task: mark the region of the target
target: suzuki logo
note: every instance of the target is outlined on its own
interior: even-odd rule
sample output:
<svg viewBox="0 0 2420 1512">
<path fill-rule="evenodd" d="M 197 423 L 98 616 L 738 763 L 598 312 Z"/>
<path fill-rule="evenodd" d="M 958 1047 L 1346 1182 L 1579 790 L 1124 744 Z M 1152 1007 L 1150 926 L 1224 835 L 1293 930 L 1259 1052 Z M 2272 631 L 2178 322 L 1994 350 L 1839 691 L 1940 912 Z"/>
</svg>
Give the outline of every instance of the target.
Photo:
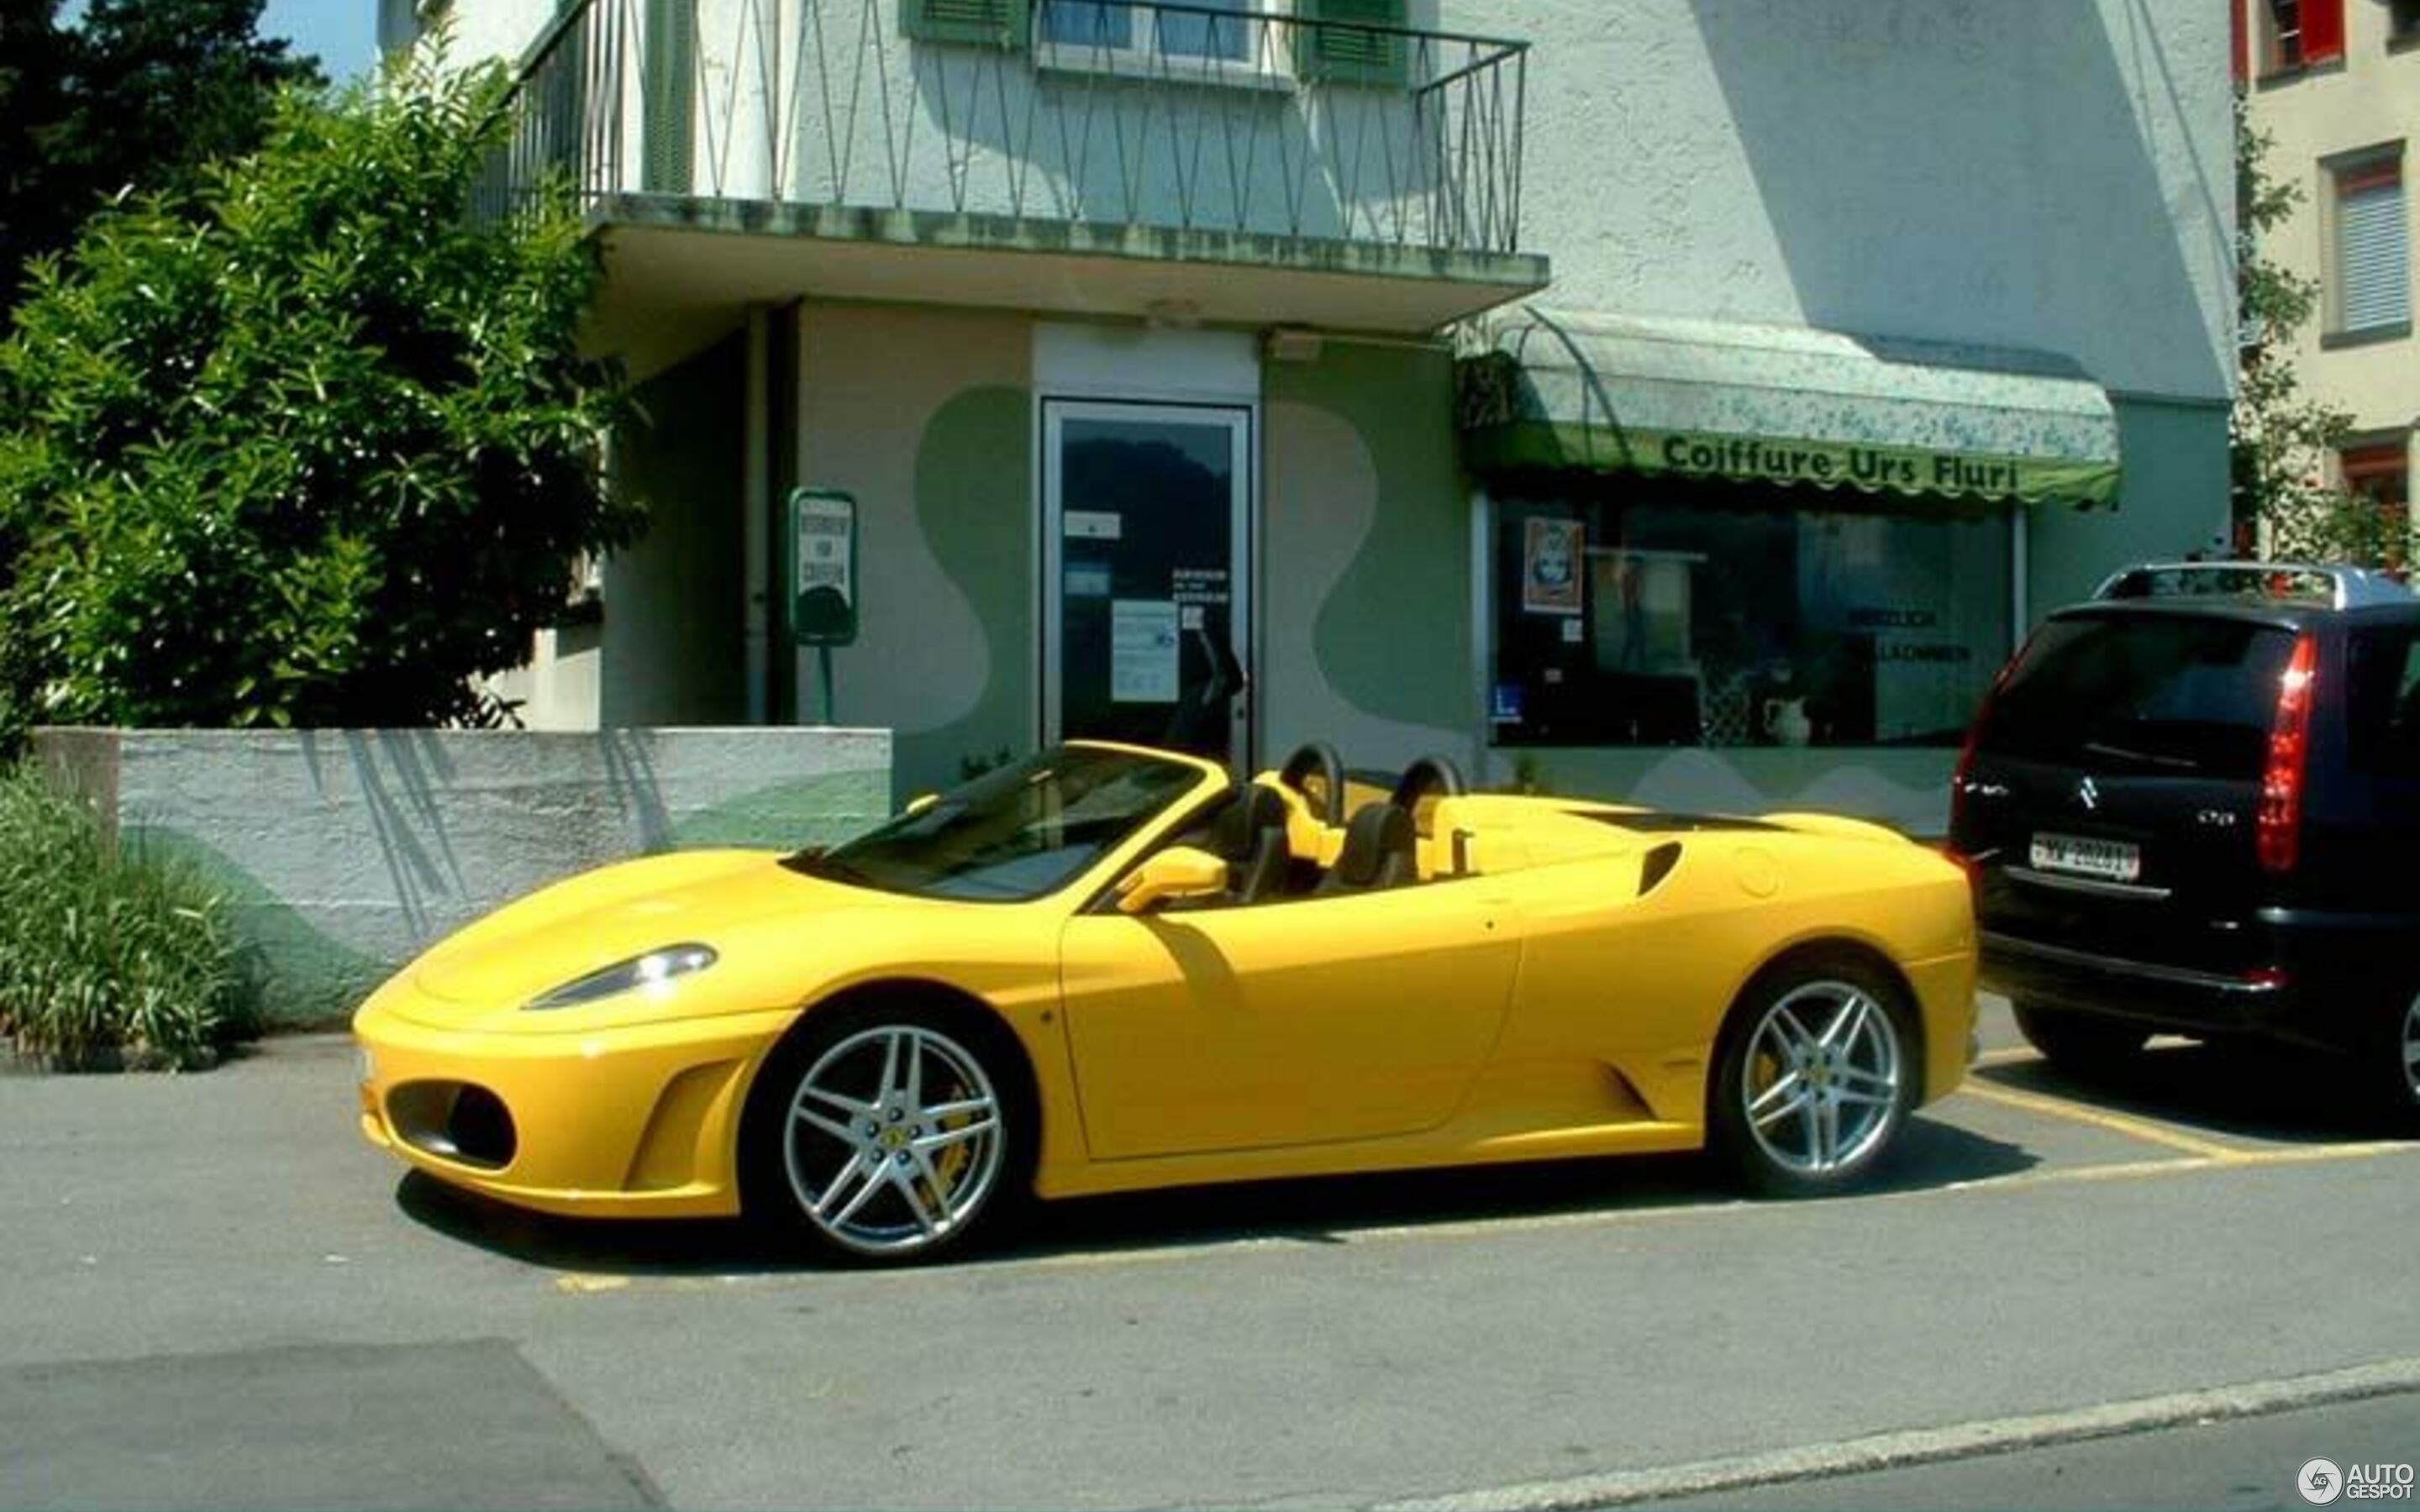
<svg viewBox="0 0 2420 1512">
<path fill-rule="evenodd" d="M 2092 777 L 2086 776 L 2079 780 L 2075 790 L 2075 798 L 2079 805 L 2087 811 L 2097 810 L 2100 794 Z"/>
</svg>

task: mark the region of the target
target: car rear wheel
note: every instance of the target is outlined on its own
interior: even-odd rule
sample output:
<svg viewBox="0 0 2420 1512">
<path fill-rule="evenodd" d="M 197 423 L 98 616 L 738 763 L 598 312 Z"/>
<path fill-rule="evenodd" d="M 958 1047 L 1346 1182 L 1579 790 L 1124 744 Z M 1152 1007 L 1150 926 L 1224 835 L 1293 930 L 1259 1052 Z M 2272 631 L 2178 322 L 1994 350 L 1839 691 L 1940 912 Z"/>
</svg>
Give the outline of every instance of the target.
<svg viewBox="0 0 2420 1512">
<path fill-rule="evenodd" d="M 900 1010 L 843 1015 L 784 1045 L 764 1070 L 747 1129 L 747 1210 L 841 1257 L 891 1262 L 921 1259 L 958 1248 L 996 1227 L 1029 1174 L 1034 1127 L 1022 1064 L 1004 1031 L 955 1016 Z"/>
<path fill-rule="evenodd" d="M 1709 1146 L 1750 1190 L 1768 1196 L 1809 1196 L 1835 1190 L 1856 1178 L 1881 1156 L 1911 1110 L 1921 1068 L 1903 992 L 1878 970 L 1854 960 L 1824 958 L 1789 963 L 1758 978 L 1734 1008 L 1717 1063 L 1709 1113 Z"/>
<path fill-rule="evenodd" d="M 2121 1065 L 2141 1052 L 2149 1038 L 2149 1031 L 2119 1022 L 2015 1002 L 2012 1012 L 2021 1034 L 2047 1059 L 2059 1068 L 2085 1073 L 2103 1072 Z"/>
</svg>

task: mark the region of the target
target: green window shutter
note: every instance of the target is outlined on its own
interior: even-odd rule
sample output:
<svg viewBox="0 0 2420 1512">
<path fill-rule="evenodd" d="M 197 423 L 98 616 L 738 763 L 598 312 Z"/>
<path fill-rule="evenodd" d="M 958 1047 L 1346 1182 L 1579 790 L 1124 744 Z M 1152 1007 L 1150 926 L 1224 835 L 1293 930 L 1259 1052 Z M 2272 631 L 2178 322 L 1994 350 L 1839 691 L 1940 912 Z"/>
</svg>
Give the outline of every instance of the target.
<svg viewBox="0 0 2420 1512">
<path fill-rule="evenodd" d="M 692 187 L 696 69 L 696 0 L 646 0 L 642 84 L 644 100 L 642 189 L 653 193 L 688 194 Z"/>
<path fill-rule="evenodd" d="M 1306 24 L 1297 30 L 1297 72 L 1304 78 L 1337 83 L 1402 87 L 1409 83 L 1408 39 L 1396 34 L 1360 31 L 1345 25 Z M 1305 23 L 1358 23 L 1398 27 L 1406 24 L 1406 0 L 1298 0 L 1297 13 Z"/>
<path fill-rule="evenodd" d="M 997 46 L 1005 49 L 1021 49 L 1029 45 L 1031 29 L 1031 0 L 900 0 L 901 30 L 908 36 L 918 40 Z"/>
</svg>

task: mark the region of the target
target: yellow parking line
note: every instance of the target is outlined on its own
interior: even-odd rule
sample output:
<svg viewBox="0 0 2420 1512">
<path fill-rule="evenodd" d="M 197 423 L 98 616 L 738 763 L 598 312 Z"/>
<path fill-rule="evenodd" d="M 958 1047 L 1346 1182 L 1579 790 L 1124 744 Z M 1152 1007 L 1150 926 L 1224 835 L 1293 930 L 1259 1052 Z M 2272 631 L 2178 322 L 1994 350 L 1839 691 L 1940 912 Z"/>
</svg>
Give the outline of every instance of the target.
<svg viewBox="0 0 2420 1512">
<path fill-rule="evenodd" d="M 2420 1144 L 2394 1141 L 2376 1141 L 2352 1144 L 2233 1151 L 2225 1156 L 2185 1156 L 2018 1172 L 1957 1182 L 1942 1188 L 1913 1189 L 1885 1195 L 1892 1198 L 1917 1198 L 1947 1191 L 1974 1192 L 2051 1185 L 2124 1180 L 2220 1170 L 2234 1171 L 2272 1165 L 2308 1165 L 2376 1158 L 2388 1155 L 2420 1153 Z"/>
<path fill-rule="evenodd" d="M 2252 1153 L 2241 1148 L 2180 1133 L 2149 1121 L 2054 1098 L 1968 1080 L 1962 1090 L 1987 1102 L 2089 1125 L 2130 1137 L 2220 1162 L 2236 1160 Z"/>
</svg>

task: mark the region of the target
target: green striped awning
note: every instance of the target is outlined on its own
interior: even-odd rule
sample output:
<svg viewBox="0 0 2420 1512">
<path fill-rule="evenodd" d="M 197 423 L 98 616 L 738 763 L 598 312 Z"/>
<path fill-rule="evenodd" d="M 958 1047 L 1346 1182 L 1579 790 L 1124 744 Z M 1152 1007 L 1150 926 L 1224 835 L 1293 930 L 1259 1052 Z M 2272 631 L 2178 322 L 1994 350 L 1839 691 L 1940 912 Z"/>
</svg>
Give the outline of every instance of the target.
<svg viewBox="0 0 2420 1512">
<path fill-rule="evenodd" d="M 1458 364 L 1458 400 L 1466 462 L 1481 478 L 1522 470 L 1567 469 L 1723 478 L 1908 495 L 2090 505 L 2114 501 L 2119 476 L 2118 429 L 2107 393 L 2071 363 L 2050 354 L 1854 335 L 1814 329 L 1561 312 L 1528 305 L 1497 326 L 1485 348 Z"/>
</svg>

